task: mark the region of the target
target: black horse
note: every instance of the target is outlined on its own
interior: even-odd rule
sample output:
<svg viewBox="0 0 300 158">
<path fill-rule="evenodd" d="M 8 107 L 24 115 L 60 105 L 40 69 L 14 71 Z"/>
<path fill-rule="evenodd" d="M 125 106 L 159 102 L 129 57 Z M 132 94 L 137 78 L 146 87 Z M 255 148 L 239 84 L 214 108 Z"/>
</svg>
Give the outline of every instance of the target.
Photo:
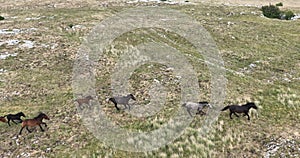
<svg viewBox="0 0 300 158">
<path fill-rule="evenodd" d="M 248 113 L 250 109 L 251 108 L 258 109 L 258 107 L 254 104 L 256 103 L 250 102 L 247 103 L 241 106 L 237 105 L 230 105 L 225 107 L 220 111 L 224 111 L 228 109 L 230 110 L 230 117 L 232 120 L 232 114 L 233 114 L 238 117 L 240 116 L 235 113 L 244 113 L 244 116 L 248 115 L 246 116 L 248 116 L 248 120 L 250 120 L 250 117 Z"/>
<path fill-rule="evenodd" d="M 17 120 L 19 124 L 20 123 L 22 122 L 21 116 L 26 117 L 24 113 L 22 112 L 20 112 L 16 114 L 10 114 L 3 116 L 6 117 L 7 117 L 7 122 L 9 126 L 11 126 L 10 123 L 10 121 L 14 122 L 16 124 L 18 123 L 14 121 Z"/>
</svg>

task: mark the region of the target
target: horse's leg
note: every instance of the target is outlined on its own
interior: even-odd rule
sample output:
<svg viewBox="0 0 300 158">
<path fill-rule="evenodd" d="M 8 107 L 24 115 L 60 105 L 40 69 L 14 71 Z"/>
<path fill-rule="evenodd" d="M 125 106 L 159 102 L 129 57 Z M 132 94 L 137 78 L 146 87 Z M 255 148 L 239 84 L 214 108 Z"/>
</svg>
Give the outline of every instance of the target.
<svg viewBox="0 0 300 158">
<path fill-rule="evenodd" d="M 190 109 L 187 109 L 187 111 L 191 117 L 193 117 L 190 111 Z"/>
<path fill-rule="evenodd" d="M 10 119 L 8 119 L 8 125 L 11 126 L 10 123 Z"/>
<path fill-rule="evenodd" d="M 29 130 L 28 126 L 26 126 L 27 131 L 30 133 L 33 132 Z"/>
<path fill-rule="evenodd" d="M 115 108 L 119 111 L 120 110 L 117 105 L 117 103 L 113 103 L 115 104 Z"/>
<path fill-rule="evenodd" d="M 197 110 L 196 116 L 198 113 L 199 115 L 201 111 L 203 114 L 202 108 L 198 107 Z"/>
<path fill-rule="evenodd" d="M 47 124 L 44 122 L 41 123 L 45 125 L 45 127 L 47 127 Z"/>
<path fill-rule="evenodd" d="M 239 117 L 239 115 L 237 115 L 234 111 L 233 114 L 237 117 Z"/>
<path fill-rule="evenodd" d="M 92 105 L 93 105 L 90 99 L 88 102 L 89 109 L 91 109 Z"/>
<path fill-rule="evenodd" d="M 246 114 L 248 118 L 249 121 L 250 119 L 250 117 L 248 113 L 249 112 L 245 112 L 245 116 Z"/>
<path fill-rule="evenodd" d="M 39 126 L 42 132 L 44 132 L 44 130 L 41 126 L 41 124 L 39 124 Z"/>
<path fill-rule="evenodd" d="M 79 103 L 78 101 L 78 106 L 81 111 L 82 109 L 82 103 Z"/>
<path fill-rule="evenodd" d="M 128 106 L 129 111 L 130 110 L 130 106 L 131 105 L 127 104 Z"/>
<path fill-rule="evenodd" d="M 207 114 L 203 111 L 201 110 L 199 111 L 195 114 L 200 114 L 205 115 Z"/>
<path fill-rule="evenodd" d="M 234 119 L 232 117 L 233 112 L 230 111 L 230 119 Z"/>
<path fill-rule="evenodd" d="M 13 118 L 12 121 L 13 123 L 17 124 L 14 120 Z"/>
<path fill-rule="evenodd" d="M 24 127 L 22 127 L 19 133 L 20 136 Z"/>
</svg>

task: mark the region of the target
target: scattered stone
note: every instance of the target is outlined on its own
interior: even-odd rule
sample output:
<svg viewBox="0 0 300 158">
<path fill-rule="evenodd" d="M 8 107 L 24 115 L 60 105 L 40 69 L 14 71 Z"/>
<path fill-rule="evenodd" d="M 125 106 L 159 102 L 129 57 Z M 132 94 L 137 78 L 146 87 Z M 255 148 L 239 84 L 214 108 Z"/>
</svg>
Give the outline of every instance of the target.
<svg viewBox="0 0 300 158">
<path fill-rule="evenodd" d="M 34 43 L 36 42 L 28 40 L 23 40 L 24 43 L 19 46 L 22 48 L 29 48 L 29 49 L 34 47 Z"/>
<path fill-rule="evenodd" d="M 2 68 L 0 70 L 0 74 L 2 74 L 8 71 Z M 0 81 L 1 83 L 1 79 Z M 0 57 L 0 59 L 1 59 L 1 58 Z"/>
<path fill-rule="evenodd" d="M 77 31 L 86 29 L 86 27 L 82 25 L 75 25 L 71 24 L 65 29 L 68 31 Z"/>
<path fill-rule="evenodd" d="M 256 64 L 252 63 L 248 66 L 252 69 L 256 67 Z"/>
<path fill-rule="evenodd" d="M 45 152 L 48 153 L 52 152 L 52 148 L 48 147 L 48 149 L 47 147 Z"/>
<path fill-rule="evenodd" d="M 235 24 L 233 23 L 235 22 L 232 22 L 228 21 L 227 23 L 227 27 L 229 27 Z"/>
<path fill-rule="evenodd" d="M 7 52 L 3 52 L 5 53 L 0 53 L 0 59 L 5 59 L 11 56 L 13 57 L 17 56 L 17 53 L 13 53 L 11 54 Z M 1 71 L 0 70 L 0 72 L 1 72 Z"/>
<path fill-rule="evenodd" d="M 3 34 L 12 34 L 16 35 L 22 33 L 28 33 L 38 30 L 35 28 L 24 28 L 20 29 L 0 29 L 0 35 Z"/>
<path fill-rule="evenodd" d="M 20 40 L 22 41 L 18 40 L 16 40 L 12 39 L 14 40 L 9 40 L 0 42 L 0 46 L 4 45 L 7 44 L 5 45 L 12 46 L 19 45 L 19 47 L 24 48 L 33 48 L 34 46 L 35 41 L 34 43 L 34 41 L 26 40 Z"/>
<path fill-rule="evenodd" d="M 300 14 L 296 15 L 295 16 L 291 18 L 291 20 L 295 20 L 300 19 Z"/>
<path fill-rule="evenodd" d="M 40 20 L 42 18 L 46 18 L 46 16 L 42 16 L 40 17 L 35 17 L 25 18 L 26 21 L 35 20 Z"/>
<path fill-rule="evenodd" d="M 265 146 L 267 151 L 266 152 L 264 157 L 266 158 L 279 156 L 282 157 L 290 156 L 292 157 L 296 156 L 295 157 L 299 156 L 298 154 L 300 151 L 300 143 L 296 141 L 298 139 L 296 138 L 291 139 L 287 138 L 283 138 L 281 137 L 277 139 L 276 138 L 272 138 L 269 143 L 268 142 Z M 287 154 L 283 153 L 282 151 L 289 153 Z"/>
</svg>

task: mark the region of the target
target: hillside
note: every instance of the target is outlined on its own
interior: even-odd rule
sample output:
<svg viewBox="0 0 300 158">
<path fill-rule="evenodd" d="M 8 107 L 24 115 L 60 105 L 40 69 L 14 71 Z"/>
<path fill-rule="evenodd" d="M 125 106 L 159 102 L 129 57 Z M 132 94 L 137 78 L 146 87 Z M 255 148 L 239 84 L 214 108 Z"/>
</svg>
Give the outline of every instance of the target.
<svg viewBox="0 0 300 158">
<path fill-rule="evenodd" d="M 22 134 L 18 136 L 21 124 L 9 126 L 5 123 L 0 122 L 0 157 L 173 157 L 283 157 L 300 157 L 300 133 L 299 129 L 300 113 L 300 44 L 300 20 L 289 21 L 264 18 L 259 8 L 254 5 L 223 5 L 219 3 L 212 4 L 191 2 L 171 4 L 165 3 L 128 3 L 112 1 L 71 1 L 67 3 L 63 1 L 57 1 L 55 5 L 50 1 L 38 1 L 34 4 L 26 1 L 2 1 L 0 14 L 6 19 L 0 21 L 0 116 L 21 111 L 25 113 L 27 118 L 33 118 L 40 112 L 45 112 L 51 120 L 45 120 L 48 126 L 43 133 L 38 126 L 29 134 L 25 128 Z M 127 9 L 137 6 L 159 6 L 173 9 L 184 13 L 199 23 L 208 31 L 215 42 L 224 62 L 224 66 L 222 70 L 226 71 L 226 97 L 221 107 L 233 104 L 244 104 L 251 101 L 258 105 L 258 111 L 250 110 L 251 121 L 243 117 L 229 119 L 229 111 L 221 112 L 205 134 L 201 133 L 210 114 L 221 109 L 216 107 L 210 110 L 204 110 L 209 114 L 195 116 L 181 135 L 169 144 L 153 151 L 141 152 L 131 152 L 116 149 L 97 137 L 86 125 L 98 126 L 93 119 L 99 114 L 95 111 L 86 115 L 78 108 L 74 100 L 86 96 L 71 87 L 74 82 L 74 69 L 84 40 L 97 24 Z M 159 28 L 139 28 L 123 34 L 114 40 L 112 45 L 105 50 L 100 58 L 93 63 L 96 68 L 92 73 L 95 77 L 95 85 L 92 90 L 96 94 L 91 104 L 96 105 L 98 100 L 104 113 L 114 125 L 119 126 L 129 131 L 138 131 L 147 132 L 162 128 L 178 111 L 182 111 L 180 96 L 181 92 L 178 76 L 173 74 L 174 69 L 162 64 L 152 63 L 143 64 L 135 70 L 128 79 L 130 84 L 129 91 L 137 97 L 131 110 L 137 108 L 137 104 L 144 105 L 148 104 L 155 89 L 151 84 L 159 83 L 165 87 L 167 100 L 163 108 L 152 116 L 138 117 L 132 116 L 125 110 L 117 111 L 112 103 L 105 100 L 113 95 L 112 76 L 114 69 L 123 53 L 140 44 L 150 42 L 160 42 L 170 46 L 182 53 L 196 73 L 197 82 L 200 89 L 198 99 L 212 102 L 213 82 L 208 64 L 191 43 L 175 33 Z M 296 13 L 300 14 L 299 7 L 287 6 Z M 89 117 L 91 124 L 85 122 L 82 116 Z"/>
</svg>

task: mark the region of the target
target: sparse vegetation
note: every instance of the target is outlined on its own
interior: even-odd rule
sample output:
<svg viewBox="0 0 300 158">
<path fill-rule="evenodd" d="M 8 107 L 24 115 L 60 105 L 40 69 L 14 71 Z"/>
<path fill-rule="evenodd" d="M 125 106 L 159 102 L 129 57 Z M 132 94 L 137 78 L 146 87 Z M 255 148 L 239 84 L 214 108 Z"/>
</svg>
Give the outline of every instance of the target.
<svg viewBox="0 0 300 158">
<path fill-rule="evenodd" d="M 209 133 L 203 133 L 203 123 L 207 117 L 197 116 L 181 136 L 168 145 L 153 151 L 136 153 L 118 150 L 105 144 L 94 136 L 86 127 L 80 117 L 75 106 L 72 88 L 72 70 L 76 55 L 83 37 L 97 24 L 105 18 L 111 16 L 127 7 L 131 7 L 128 3 L 120 6 L 98 7 L 97 5 L 81 7 L 85 3 L 80 3 L 79 7 L 70 8 L 69 4 L 60 8 L 49 8 L 48 3 L 45 8 L 41 9 L 42 5 L 21 7 L 17 12 L 15 8 L 1 10 L 4 14 L 15 18 L 13 22 L 1 21 L 0 30 L 7 30 L 12 34 L 1 34 L 1 41 L 18 40 L 31 40 L 35 42 L 35 47 L 31 48 L 20 47 L 23 43 L 12 45 L 4 44 L 0 46 L 2 52 L 16 53 L 16 56 L 0 60 L 0 116 L 10 113 L 23 111 L 28 118 L 32 118 L 41 111 L 47 113 L 50 119 L 46 121 L 48 128 L 42 133 L 39 128 L 33 128 L 30 134 L 25 129 L 20 137 L 16 138 L 21 126 L 12 124 L 11 128 L 5 123 L 0 122 L 0 157 L 218 157 L 230 157 L 234 158 L 247 157 L 263 157 L 267 155 L 271 157 L 299 157 L 300 141 L 300 136 L 298 127 L 300 114 L 300 90 L 300 65 L 299 61 L 300 21 L 286 22 L 268 20 L 259 16 L 260 11 L 257 7 L 240 6 L 181 5 L 165 6 L 179 10 L 198 20 L 214 39 L 221 53 L 225 63 L 227 84 L 225 104 L 243 104 L 247 101 L 254 101 L 258 107 L 258 112 L 250 110 L 251 122 L 246 117 L 230 120 L 227 113 L 221 113 L 215 123 L 211 125 Z M 113 42 L 114 49 L 108 49 L 96 64 L 100 68 L 95 70 L 97 97 L 106 115 L 116 124 L 128 130 L 150 131 L 158 128 L 168 121 L 174 111 L 183 110 L 173 105 L 179 105 L 180 91 L 180 85 L 176 82 L 176 76 L 164 65 L 151 63 L 143 65 L 134 71 L 130 79 L 130 87 L 138 102 L 146 104 L 149 97 L 148 91 L 154 79 L 158 79 L 166 88 L 168 92 L 166 104 L 158 114 L 144 118 L 137 118 L 123 111 L 117 112 L 113 105 L 106 102 L 106 97 L 112 95 L 110 84 L 111 80 L 110 73 L 126 46 L 155 41 L 163 42 L 177 49 L 184 54 L 197 73 L 201 90 L 200 99 L 209 100 L 211 82 L 210 73 L 203 59 L 190 43 L 175 33 L 156 28 L 152 29 L 141 28 L 124 34 Z M 68 29 L 71 24 L 79 24 L 86 27 L 75 29 Z M 35 15 L 44 16 L 40 19 L 25 21 Z M 229 11 L 234 14 L 228 16 Z"/>
</svg>

